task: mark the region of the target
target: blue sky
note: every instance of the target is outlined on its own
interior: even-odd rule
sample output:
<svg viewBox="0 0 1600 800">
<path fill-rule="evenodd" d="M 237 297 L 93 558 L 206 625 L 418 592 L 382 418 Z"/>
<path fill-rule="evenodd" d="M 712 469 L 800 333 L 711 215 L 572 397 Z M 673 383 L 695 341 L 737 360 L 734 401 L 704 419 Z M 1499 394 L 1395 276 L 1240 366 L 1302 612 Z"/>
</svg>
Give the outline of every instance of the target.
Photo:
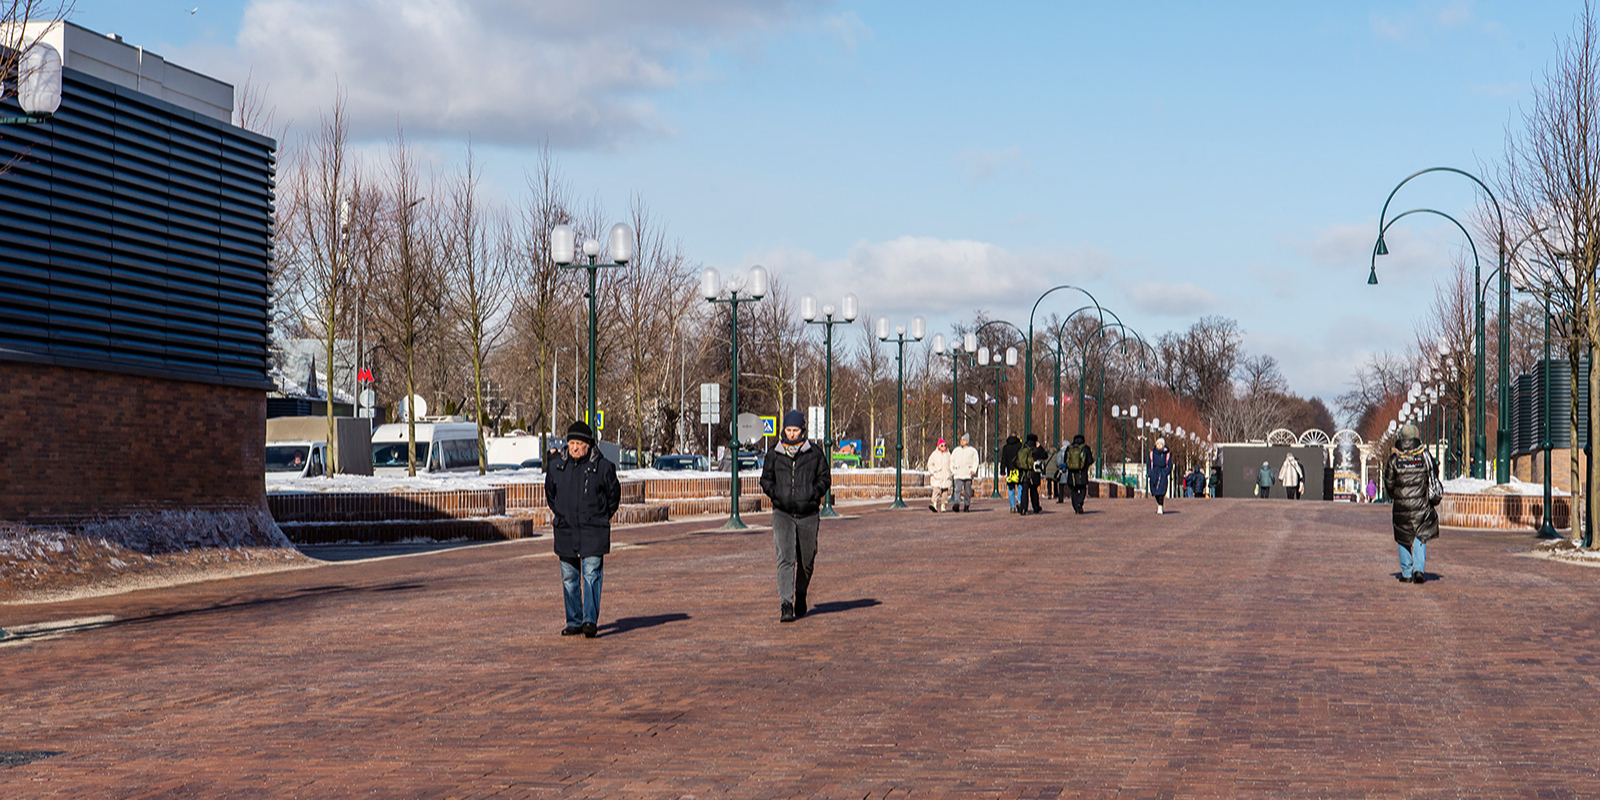
<svg viewBox="0 0 1600 800">
<path fill-rule="evenodd" d="M 378 147 L 400 122 L 431 156 L 447 163 L 470 131 L 497 191 L 514 197 L 537 144 L 549 141 L 579 196 L 594 196 L 619 219 L 631 193 L 642 194 L 695 261 L 727 271 L 762 262 L 796 290 L 829 300 L 855 290 L 865 313 L 928 317 L 934 331 L 979 309 L 1024 324 L 1033 299 L 1054 283 L 1080 284 L 1150 338 L 1214 313 L 1238 319 L 1251 352 L 1277 356 L 1294 392 L 1333 400 L 1367 352 L 1407 348 L 1434 289 L 1462 249 L 1459 237 L 1427 221 L 1395 230 L 1375 288 L 1364 284 L 1378 212 L 1391 187 L 1419 168 L 1449 164 L 1492 177 L 1509 127 L 1582 7 L 1571 2 L 1111 3 L 1007 3 L 592 0 L 566 3 L 510 0 L 252 0 L 246 2 L 78 0 L 73 20 L 226 80 L 262 83 L 281 120 L 309 129 L 338 81 L 347 88 L 357 132 Z M 1466 180 L 1439 177 L 1412 184 L 1396 203 L 1465 212 L 1476 201 Z M 1079 304 L 1059 292 L 1045 309 L 1068 312 Z"/>
</svg>

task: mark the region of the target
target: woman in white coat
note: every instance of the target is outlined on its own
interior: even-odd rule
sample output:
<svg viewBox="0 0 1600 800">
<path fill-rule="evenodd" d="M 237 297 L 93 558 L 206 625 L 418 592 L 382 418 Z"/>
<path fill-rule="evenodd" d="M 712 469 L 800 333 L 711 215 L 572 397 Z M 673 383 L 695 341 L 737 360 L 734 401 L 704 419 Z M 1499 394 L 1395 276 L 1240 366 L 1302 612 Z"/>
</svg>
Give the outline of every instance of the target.
<svg viewBox="0 0 1600 800">
<path fill-rule="evenodd" d="M 1287 498 L 1291 500 L 1299 499 L 1302 485 L 1304 481 L 1304 471 L 1293 453 L 1287 453 L 1279 472 L 1279 478 L 1286 490 Z"/>
<path fill-rule="evenodd" d="M 930 483 L 933 489 L 932 500 L 929 506 L 929 510 L 936 513 L 946 511 L 946 503 L 951 494 L 953 474 L 951 466 L 951 455 L 945 440 L 940 438 L 935 449 L 927 458 L 927 468 L 930 474 Z"/>
</svg>

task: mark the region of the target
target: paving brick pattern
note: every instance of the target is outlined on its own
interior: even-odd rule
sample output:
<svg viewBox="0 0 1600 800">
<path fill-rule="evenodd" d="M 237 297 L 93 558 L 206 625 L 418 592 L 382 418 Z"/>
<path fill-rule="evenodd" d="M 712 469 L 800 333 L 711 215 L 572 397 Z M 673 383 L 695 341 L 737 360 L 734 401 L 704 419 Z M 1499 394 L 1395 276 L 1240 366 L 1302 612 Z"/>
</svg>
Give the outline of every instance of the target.
<svg viewBox="0 0 1600 800">
<path fill-rule="evenodd" d="M 693 521 L 619 530 L 607 567 L 600 638 L 560 637 L 559 583 L 548 540 L 510 542 L 51 605 L 0 607 L 4 625 L 80 619 L 76 627 L 40 629 L 0 651 L 7 710 L 0 718 L 0 751 L 55 753 L 0 772 L 0 797 L 809 798 L 1272 797 L 1592 797 L 1600 793 L 1594 750 L 1600 735 L 1596 570 L 1517 556 L 1530 542 L 1522 533 L 1449 531 L 1430 547 L 1429 584 L 1398 584 L 1386 507 L 1260 500 L 1173 500 L 1159 517 L 1148 500 L 1090 502 L 1091 513 L 1013 517 L 982 499 L 968 515 L 858 507 L 824 524 L 810 617 L 779 625 L 770 532 L 712 533 Z"/>
</svg>

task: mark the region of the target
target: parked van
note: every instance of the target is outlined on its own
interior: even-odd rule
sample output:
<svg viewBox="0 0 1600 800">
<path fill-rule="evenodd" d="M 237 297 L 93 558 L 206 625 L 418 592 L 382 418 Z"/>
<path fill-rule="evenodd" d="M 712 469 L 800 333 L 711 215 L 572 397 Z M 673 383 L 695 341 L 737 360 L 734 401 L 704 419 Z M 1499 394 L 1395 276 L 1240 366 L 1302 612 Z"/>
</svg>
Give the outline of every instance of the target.
<svg viewBox="0 0 1600 800">
<path fill-rule="evenodd" d="M 265 450 L 265 471 L 269 477 L 278 478 L 301 477 L 316 477 L 326 474 L 327 452 L 326 441 L 276 441 L 267 443 Z"/>
<path fill-rule="evenodd" d="M 504 465 L 514 468 L 542 468 L 543 451 L 541 447 L 546 438 L 538 435 L 516 434 L 508 436 L 486 439 L 490 465 Z"/>
<path fill-rule="evenodd" d="M 470 423 L 431 423 L 417 422 L 415 426 L 415 458 L 418 472 L 451 472 L 476 471 L 479 463 L 477 443 L 477 425 Z M 408 461 L 406 451 L 408 423 L 393 423 L 379 426 L 372 434 L 372 462 L 374 475 L 401 476 L 408 474 Z"/>
</svg>

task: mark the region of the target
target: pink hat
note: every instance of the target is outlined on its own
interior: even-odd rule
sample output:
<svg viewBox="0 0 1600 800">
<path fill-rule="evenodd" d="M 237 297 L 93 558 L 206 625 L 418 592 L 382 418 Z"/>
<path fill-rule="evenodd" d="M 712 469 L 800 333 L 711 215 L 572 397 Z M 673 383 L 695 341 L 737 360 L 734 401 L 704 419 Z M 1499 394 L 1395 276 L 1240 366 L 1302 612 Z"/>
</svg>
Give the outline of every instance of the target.
<svg viewBox="0 0 1600 800">
<path fill-rule="evenodd" d="M 946 440 L 942 438 L 941 438 L 937 440 L 937 444 L 940 445 L 944 445 L 946 444 Z"/>
</svg>

